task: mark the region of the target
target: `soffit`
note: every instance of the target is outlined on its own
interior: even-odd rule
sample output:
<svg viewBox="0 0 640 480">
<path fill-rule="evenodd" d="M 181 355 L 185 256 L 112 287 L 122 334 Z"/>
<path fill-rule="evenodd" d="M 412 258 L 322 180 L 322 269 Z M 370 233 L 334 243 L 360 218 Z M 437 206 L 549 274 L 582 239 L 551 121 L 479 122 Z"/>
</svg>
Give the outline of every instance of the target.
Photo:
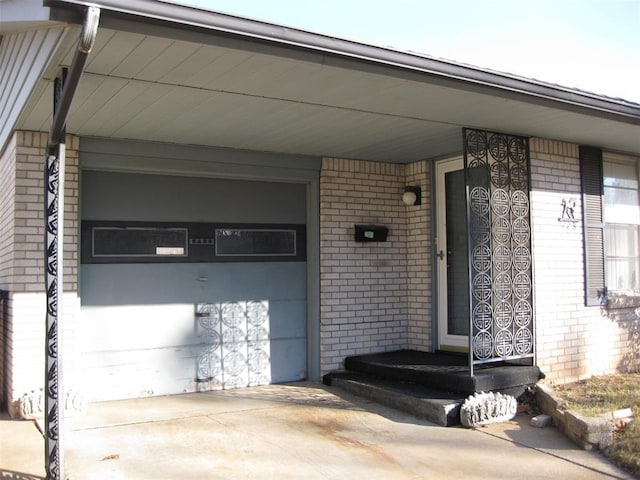
<svg viewBox="0 0 640 480">
<path fill-rule="evenodd" d="M 216 146 L 319 156 L 329 156 L 405 163 L 458 153 L 461 149 L 461 127 L 465 126 L 599 146 L 615 150 L 640 153 L 637 122 L 624 122 L 547 102 L 533 101 L 525 95 L 502 94 L 487 89 L 469 88 L 463 83 L 367 64 L 350 64 L 330 55 L 280 55 L 276 49 L 262 48 L 248 49 L 235 42 L 200 42 L 150 34 L 151 28 L 142 33 L 101 28 L 74 100 L 66 130 L 77 135 Z M 65 46 L 60 60 L 50 68 L 19 122 L 20 129 L 48 131 L 51 120 L 51 89 L 48 85 L 59 65 L 70 65 L 75 44 L 70 40 Z"/>
</svg>

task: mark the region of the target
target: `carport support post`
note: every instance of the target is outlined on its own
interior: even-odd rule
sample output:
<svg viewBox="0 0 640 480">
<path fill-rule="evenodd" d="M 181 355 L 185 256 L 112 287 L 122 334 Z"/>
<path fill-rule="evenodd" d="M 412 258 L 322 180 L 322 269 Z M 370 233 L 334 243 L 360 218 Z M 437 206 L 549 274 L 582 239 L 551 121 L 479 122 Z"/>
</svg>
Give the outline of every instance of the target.
<svg viewBox="0 0 640 480">
<path fill-rule="evenodd" d="M 63 418 L 65 398 L 62 386 L 62 371 L 60 357 L 63 351 L 60 323 L 62 316 L 63 291 L 64 193 L 65 159 L 65 131 L 70 108 L 89 54 L 94 45 L 97 34 L 100 16 L 100 8 L 93 6 L 86 6 L 83 26 L 72 62 L 68 69 L 63 68 L 62 74 L 55 80 L 53 117 L 45 157 L 45 186 L 44 190 L 45 228 L 45 246 L 46 335 L 45 344 L 45 463 L 47 480 L 64 480 Z"/>
<path fill-rule="evenodd" d="M 63 285 L 64 199 L 65 143 L 62 141 L 49 148 L 45 160 L 45 278 L 46 300 L 45 375 L 45 427 L 44 431 L 45 449 L 45 467 L 47 480 L 64 480 L 63 418 L 64 410 L 64 397 L 62 385 L 61 352 L 62 354 L 60 321 L 62 314 Z M 57 83 L 62 84 L 62 79 L 56 79 L 56 98 L 60 89 Z"/>
</svg>

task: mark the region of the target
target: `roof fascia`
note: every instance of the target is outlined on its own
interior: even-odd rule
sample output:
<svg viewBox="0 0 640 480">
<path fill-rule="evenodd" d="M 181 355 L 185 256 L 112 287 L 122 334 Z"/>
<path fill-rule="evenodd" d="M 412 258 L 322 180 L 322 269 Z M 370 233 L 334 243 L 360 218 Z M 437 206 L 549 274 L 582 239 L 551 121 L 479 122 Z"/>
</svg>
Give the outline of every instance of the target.
<svg viewBox="0 0 640 480">
<path fill-rule="evenodd" d="M 174 29 L 196 31 L 214 31 L 220 34 L 259 43 L 316 53 L 395 70 L 415 73 L 432 81 L 436 79 L 454 83 L 460 88 L 505 96 L 532 103 L 548 105 L 628 123 L 640 125 L 640 104 L 572 89 L 512 75 L 494 72 L 462 64 L 360 43 L 227 14 L 155 0 L 100 0 L 91 2 L 84 0 L 43 0 L 52 10 L 52 19 L 71 19 L 68 11 L 88 6 L 97 6 L 103 10 L 102 26 L 109 28 L 109 13 L 114 14 L 114 20 L 134 21 L 139 24 L 154 26 L 168 26 Z M 62 7 L 61 13 L 54 11 L 54 7 Z"/>
</svg>

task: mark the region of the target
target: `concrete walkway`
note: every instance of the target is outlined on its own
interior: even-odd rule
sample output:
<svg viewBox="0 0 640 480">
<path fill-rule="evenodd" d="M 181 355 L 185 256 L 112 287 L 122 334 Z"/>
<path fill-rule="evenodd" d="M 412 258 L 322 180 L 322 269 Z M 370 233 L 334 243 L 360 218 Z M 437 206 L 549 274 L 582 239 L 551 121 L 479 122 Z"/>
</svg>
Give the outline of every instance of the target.
<svg viewBox="0 0 640 480">
<path fill-rule="evenodd" d="M 66 475 L 71 480 L 112 479 L 156 480 L 161 479 L 343 479 L 348 478 L 385 479 L 581 479 L 631 478 L 614 467 L 598 453 L 581 451 L 553 428 L 537 429 L 529 426 L 527 416 L 514 421 L 475 430 L 438 427 L 412 417 L 314 383 L 301 383 L 216 392 L 91 404 L 88 416 L 68 419 L 65 439 Z M 0 420 L 0 478 L 28 480 L 43 478 L 43 440 L 33 423 Z"/>
</svg>

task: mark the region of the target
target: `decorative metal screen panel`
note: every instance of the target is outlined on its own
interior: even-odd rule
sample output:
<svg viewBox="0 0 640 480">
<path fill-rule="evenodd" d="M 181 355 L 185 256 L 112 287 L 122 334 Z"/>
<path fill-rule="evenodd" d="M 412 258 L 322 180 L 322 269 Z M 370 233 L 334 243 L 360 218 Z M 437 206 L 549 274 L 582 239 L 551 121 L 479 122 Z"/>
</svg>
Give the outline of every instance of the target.
<svg viewBox="0 0 640 480">
<path fill-rule="evenodd" d="M 196 305 L 196 316 L 198 320 L 199 337 L 204 340 L 205 350 L 197 357 L 196 378 L 201 390 L 211 390 L 270 384 L 271 378 L 269 305 L 267 301 L 248 301 L 250 302 L 206 303 Z"/>
<path fill-rule="evenodd" d="M 468 129 L 464 129 L 464 154 L 468 209 L 469 232 L 470 314 L 470 353 L 472 365 L 519 358 L 534 357 L 534 330 L 532 290 L 531 232 L 529 194 L 529 147 L 527 138 Z"/>
</svg>

